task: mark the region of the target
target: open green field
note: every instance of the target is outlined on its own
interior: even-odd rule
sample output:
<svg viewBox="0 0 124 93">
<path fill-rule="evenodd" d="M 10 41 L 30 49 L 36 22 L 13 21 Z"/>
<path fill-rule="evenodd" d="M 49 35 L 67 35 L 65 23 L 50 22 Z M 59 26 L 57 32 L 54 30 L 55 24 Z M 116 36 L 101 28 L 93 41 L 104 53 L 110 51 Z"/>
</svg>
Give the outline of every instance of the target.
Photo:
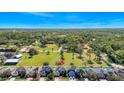
<svg viewBox="0 0 124 93">
<path fill-rule="evenodd" d="M 54 66 L 56 61 L 59 60 L 59 54 L 57 53 L 53 53 L 49 55 L 48 55 L 44 53 L 45 54 L 40 54 L 36 55 L 31 58 L 30 59 L 28 54 L 24 54 L 22 59 L 21 60 L 19 64 L 16 65 L 18 66 L 42 66 L 44 62 L 50 62 L 48 63 L 52 66 Z"/>
<path fill-rule="evenodd" d="M 56 62 L 58 62 L 60 57 L 60 54 L 58 53 L 52 53 L 48 55 L 46 53 L 42 53 L 41 55 L 41 53 L 32 57 L 33 58 L 29 58 L 29 55 L 25 53 L 24 55 L 23 53 L 23 58 L 21 60 L 17 65 L 18 66 L 42 66 L 44 62 L 48 62 L 50 66 L 56 66 Z M 87 62 L 88 58 L 88 56 L 84 55 L 83 60 L 82 60 L 76 57 L 79 55 L 75 53 L 74 60 L 72 60 L 72 53 L 64 53 L 64 58 L 65 58 L 63 66 L 70 66 L 70 63 L 73 62 L 75 66 L 84 66 L 84 62 Z M 107 66 L 106 63 L 103 62 L 102 64 L 98 64 L 93 60 L 94 58 L 94 54 L 91 54 L 91 62 L 92 60 L 94 64 L 87 64 L 87 66 Z"/>
<path fill-rule="evenodd" d="M 86 54 L 85 52 L 83 55 L 83 63 L 86 62 L 90 59 L 93 63 L 94 64 L 86 64 L 89 66 L 107 66 L 107 64 L 106 63 L 102 61 L 102 64 L 97 64 L 95 59 L 94 61 L 95 57 L 95 54 L 93 53 L 91 53 L 91 57 L 89 58 Z M 85 64 L 83 64 L 83 65 L 84 65 Z"/>
<path fill-rule="evenodd" d="M 52 48 L 54 52 L 55 51 L 59 49 L 59 47 L 57 45 L 53 44 L 46 44 L 46 47 L 42 48 L 40 47 L 36 44 L 37 45 L 34 45 L 31 47 L 37 50 L 50 50 L 51 52 Z"/>
</svg>

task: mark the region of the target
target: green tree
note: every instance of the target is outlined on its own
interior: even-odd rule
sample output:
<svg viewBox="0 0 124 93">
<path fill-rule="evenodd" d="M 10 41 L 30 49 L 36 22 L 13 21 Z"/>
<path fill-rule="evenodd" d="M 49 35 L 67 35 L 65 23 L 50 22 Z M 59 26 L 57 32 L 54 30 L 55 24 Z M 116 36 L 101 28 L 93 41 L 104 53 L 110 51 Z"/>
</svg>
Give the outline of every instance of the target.
<svg viewBox="0 0 124 93">
<path fill-rule="evenodd" d="M 38 51 L 32 48 L 31 48 L 28 53 L 30 56 L 31 57 L 38 54 Z"/>
</svg>

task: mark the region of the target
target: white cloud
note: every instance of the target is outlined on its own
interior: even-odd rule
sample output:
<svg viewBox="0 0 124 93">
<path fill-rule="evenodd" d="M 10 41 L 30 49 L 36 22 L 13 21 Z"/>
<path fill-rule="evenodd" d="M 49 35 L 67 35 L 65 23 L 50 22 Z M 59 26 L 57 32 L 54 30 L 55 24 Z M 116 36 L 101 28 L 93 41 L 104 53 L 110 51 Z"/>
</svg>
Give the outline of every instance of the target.
<svg viewBox="0 0 124 93">
<path fill-rule="evenodd" d="M 29 12 L 27 13 L 35 16 L 36 16 L 49 17 L 53 17 L 55 16 L 49 13 L 41 12 Z"/>
</svg>

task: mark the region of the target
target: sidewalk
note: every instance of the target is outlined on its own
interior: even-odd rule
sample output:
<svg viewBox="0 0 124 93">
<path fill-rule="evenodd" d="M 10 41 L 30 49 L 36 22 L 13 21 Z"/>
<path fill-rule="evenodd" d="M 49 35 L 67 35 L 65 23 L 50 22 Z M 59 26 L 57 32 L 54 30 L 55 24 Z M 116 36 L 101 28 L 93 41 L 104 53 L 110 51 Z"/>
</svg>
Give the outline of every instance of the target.
<svg viewBox="0 0 124 93">
<path fill-rule="evenodd" d="M 55 81 L 60 81 L 59 77 L 55 77 Z"/>
<path fill-rule="evenodd" d="M 12 78 L 8 81 L 15 81 L 16 78 Z"/>
<path fill-rule="evenodd" d="M 39 81 L 45 81 L 44 77 L 41 77 Z"/>
<path fill-rule="evenodd" d="M 30 81 L 34 78 L 27 78 L 26 82 L 27 81 Z"/>
</svg>

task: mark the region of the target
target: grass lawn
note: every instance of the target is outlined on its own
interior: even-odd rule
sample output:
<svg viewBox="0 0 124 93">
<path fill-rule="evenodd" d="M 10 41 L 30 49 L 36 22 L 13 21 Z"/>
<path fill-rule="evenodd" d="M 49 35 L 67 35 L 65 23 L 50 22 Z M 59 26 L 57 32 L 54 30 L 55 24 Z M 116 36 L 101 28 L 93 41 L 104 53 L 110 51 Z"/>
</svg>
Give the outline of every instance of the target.
<svg viewBox="0 0 124 93">
<path fill-rule="evenodd" d="M 91 54 L 90 60 L 94 63 L 92 64 L 87 64 L 87 66 L 106 66 L 108 65 L 104 62 L 101 63 L 103 64 L 97 64 L 95 60 L 94 61 L 95 55 L 96 54 L 92 53 Z M 89 59 L 89 58 L 84 52 L 83 57 L 83 63 L 88 61 Z"/>
<path fill-rule="evenodd" d="M 25 81 L 27 79 L 17 77 L 15 80 L 16 81 Z"/>
<path fill-rule="evenodd" d="M 41 53 L 32 57 L 33 58 L 29 58 L 29 55 L 25 53 L 24 55 L 23 53 L 23 56 L 21 60 L 17 65 L 18 66 L 42 66 L 44 62 L 48 62 L 50 66 L 55 66 L 55 63 L 58 62 L 59 58 L 60 58 L 60 54 L 58 53 L 52 53 L 49 55 L 45 54 L 47 53 L 42 53 L 41 55 Z M 89 59 L 87 55 L 84 54 L 83 59 L 84 60 L 82 60 L 76 57 L 79 55 L 75 53 L 74 60 L 72 60 L 72 53 L 64 53 L 64 58 L 65 58 L 63 66 L 70 66 L 70 63 L 73 62 L 74 62 L 74 65 L 77 66 L 84 66 L 84 64 L 82 63 L 87 62 L 88 58 Z M 94 54 L 91 54 L 91 62 L 92 60 L 94 64 L 87 64 L 87 66 L 107 66 L 104 62 L 100 65 L 101 64 L 98 64 L 93 60 L 95 56 Z"/>
<path fill-rule="evenodd" d="M 64 53 L 65 62 L 64 66 L 69 66 L 71 62 L 73 62 L 75 66 L 85 66 L 84 63 L 85 61 L 86 63 L 89 59 L 89 58 L 84 52 L 83 56 L 83 60 L 76 57 L 80 56 L 79 55 L 75 53 L 74 60 L 72 60 L 72 53 Z M 94 60 L 95 56 L 92 52 L 91 57 L 92 58 L 90 58 L 93 63 L 94 64 L 87 64 L 87 66 L 106 66 L 108 65 L 104 62 L 101 63 L 103 64 L 97 64 Z"/>
<path fill-rule="evenodd" d="M 64 56 L 65 60 L 63 61 L 66 63 L 62 66 L 70 66 L 70 63 L 73 62 L 74 62 L 74 65 L 77 66 L 82 66 L 82 60 L 77 58 L 76 56 L 78 55 L 75 53 L 74 60 L 72 58 L 72 53 L 64 53 Z"/>
<path fill-rule="evenodd" d="M 58 53 L 51 53 L 48 55 L 45 53 L 41 53 L 32 57 L 33 58 L 29 58 L 29 55 L 26 53 L 24 53 L 22 58 L 21 61 L 16 65 L 19 66 L 43 66 L 44 61 L 45 62 L 48 62 L 50 66 L 56 66 L 56 62 L 58 62 L 60 58 L 60 54 Z M 65 58 L 63 66 L 70 66 L 70 63 L 73 62 L 75 66 L 85 66 L 84 64 L 89 60 L 89 56 L 87 54 L 87 50 L 91 49 L 87 46 L 85 46 L 87 49 L 86 48 L 84 53 L 83 51 L 83 59 L 79 59 L 78 56 L 80 56 L 76 53 L 75 52 L 74 59 L 72 59 L 72 55 L 74 54 L 70 53 L 66 53 L 65 51 L 64 56 L 64 60 Z M 37 43 L 36 41 L 36 44 L 31 47 L 35 48 L 37 50 L 52 50 L 53 47 L 53 50 L 58 50 L 58 47 L 54 44 L 47 44 L 47 47 L 43 48 L 40 48 Z M 94 53 L 90 53 L 91 55 L 90 60 L 94 63 L 92 64 L 86 64 L 86 66 L 106 66 L 108 65 L 104 62 L 101 63 L 103 64 L 97 64 L 94 59 L 95 58 L 95 54 Z M 16 47 L 14 46 L 8 46 L 9 48 L 12 47 Z"/>
<path fill-rule="evenodd" d="M 59 80 L 62 81 L 68 81 L 68 77 L 59 77 Z"/>
<path fill-rule="evenodd" d="M 42 66 L 44 62 L 49 62 L 50 67 L 51 66 L 55 66 L 55 63 L 58 59 L 59 61 L 59 54 L 57 53 L 53 53 L 49 55 L 47 55 L 44 53 L 45 54 L 40 54 L 36 55 L 31 58 L 30 59 L 28 54 L 24 54 L 20 62 L 20 63 L 17 64 L 17 66 Z"/>
<path fill-rule="evenodd" d="M 59 47 L 57 45 L 53 44 L 46 44 L 46 47 L 42 48 L 37 45 L 34 45 L 31 47 L 37 50 L 52 50 L 52 48 L 54 52 L 55 51 L 59 49 Z"/>
<path fill-rule="evenodd" d="M 36 55 L 31 58 L 30 59 L 28 54 L 24 54 L 22 59 L 19 64 L 16 65 L 19 66 L 42 66 L 44 62 L 49 62 L 50 67 L 51 66 L 55 66 L 55 63 L 59 60 L 60 56 L 60 54 L 58 53 L 51 53 L 50 55 L 46 55 L 46 53 L 42 54 L 40 54 Z M 64 60 L 65 64 L 62 66 L 70 66 L 70 64 L 73 60 L 72 59 L 72 53 L 64 53 L 65 61 Z M 75 57 L 74 61 L 76 66 L 82 66 L 82 61 L 79 59 Z"/>
</svg>

